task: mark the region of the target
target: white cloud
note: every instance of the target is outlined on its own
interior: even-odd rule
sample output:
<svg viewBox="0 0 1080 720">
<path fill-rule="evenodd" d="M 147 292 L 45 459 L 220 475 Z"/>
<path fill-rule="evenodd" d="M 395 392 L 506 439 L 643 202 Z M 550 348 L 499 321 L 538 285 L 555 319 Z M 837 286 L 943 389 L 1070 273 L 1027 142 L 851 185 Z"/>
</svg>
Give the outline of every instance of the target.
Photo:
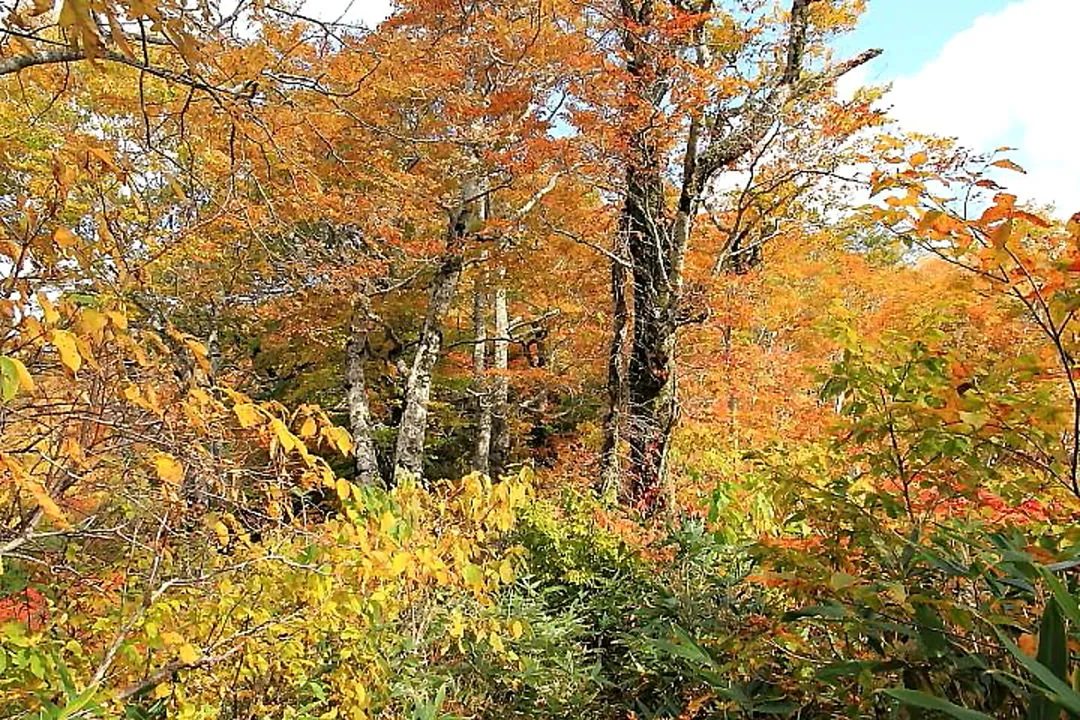
<svg viewBox="0 0 1080 720">
<path fill-rule="evenodd" d="M 373 29 L 391 13 L 391 0 L 346 0 L 306 0 L 303 5 L 303 11 L 321 20 L 361 24 Z"/>
<path fill-rule="evenodd" d="M 1021 0 L 995 13 L 979 17 L 970 27 L 954 36 L 934 59 L 913 75 L 897 78 L 886 101 L 894 105 L 892 113 L 905 129 L 957 137 L 963 145 L 984 152 L 1007 144 L 1020 149 L 1011 156 L 1027 168 L 1029 175 L 1003 178 L 1019 196 L 1041 203 L 1055 203 L 1059 212 L 1069 214 L 1080 209 L 1080 99 L 1075 88 L 1075 73 L 1080 64 L 1080 2 L 1076 0 Z"/>
</svg>

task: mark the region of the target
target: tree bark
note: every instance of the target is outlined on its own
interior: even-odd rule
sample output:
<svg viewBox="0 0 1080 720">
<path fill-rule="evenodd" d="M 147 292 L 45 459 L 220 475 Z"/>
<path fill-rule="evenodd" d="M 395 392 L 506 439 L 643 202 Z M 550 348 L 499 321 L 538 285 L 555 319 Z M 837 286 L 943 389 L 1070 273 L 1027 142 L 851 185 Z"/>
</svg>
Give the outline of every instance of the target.
<svg viewBox="0 0 1080 720">
<path fill-rule="evenodd" d="M 505 268 L 500 266 L 497 271 L 497 277 L 494 292 L 494 305 L 495 327 L 493 366 L 494 372 L 492 410 L 494 420 L 490 469 L 491 476 L 498 479 L 505 471 L 509 461 L 510 437 L 508 424 L 509 394 L 508 359 L 509 359 L 510 331 L 505 274 Z"/>
<path fill-rule="evenodd" d="M 617 496 L 621 486 L 620 443 L 627 399 L 626 354 L 628 335 L 629 311 L 626 289 L 627 279 L 626 264 L 620 259 L 626 255 L 625 233 L 618 232 L 610 270 L 611 275 L 610 288 L 612 299 L 612 333 L 609 347 L 607 377 L 607 412 L 604 418 L 599 492 L 605 497 Z"/>
<path fill-rule="evenodd" d="M 405 471 L 418 477 L 422 477 L 428 410 L 431 392 L 433 371 L 442 347 L 442 325 L 453 299 L 461 273 L 463 261 L 458 247 L 460 235 L 456 228 L 453 233 L 458 236 L 441 259 L 432 281 L 429 301 L 417 348 L 406 384 L 404 395 L 404 407 L 396 441 L 394 461 L 394 476 Z"/>
<path fill-rule="evenodd" d="M 668 157 L 661 148 L 664 138 L 658 137 L 662 127 L 642 106 L 662 115 L 671 84 L 669 56 L 678 50 L 666 47 L 653 24 L 654 0 L 621 0 L 622 38 L 629 80 L 624 129 L 628 151 L 625 167 L 625 196 L 618 232 L 625 236 L 632 271 L 633 305 L 632 341 L 627 372 L 627 418 L 625 429 L 631 459 L 623 488 L 623 500 L 653 511 L 663 502 L 668 447 L 678 416 L 675 353 L 678 328 L 685 320 L 681 306 L 684 259 L 701 195 L 713 177 L 757 147 L 780 118 L 788 103 L 821 82 L 828 82 L 879 54 L 872 50 L 807 82 L 801 76 L 809 24 L 808 7 L 817 0 L 792 0 L 790 25 L 782 64 L 771 83 L 733 110 L 741 119 L 733 128 L 717 121 L 725 113 L 699 108 L 690 115 L 676 206 L 670 215 L 665 197 L 664 171 Z M 704 38 L 712 0 L 704 0 L 693 9 L 701 16 L 692 36 L 698 67 L 708 68 L 711 60 Z M 620 400 L 608 384 L 612 415 Z M 612 334 L 623 333 L 617 312 Z M 619 439 L 605 436 L 605 452 Z M 613 281 L 613 299 L 617 306 L 619 289 Z"/>
<path fill-rule="evenodd" d="M 486 372 L 487 339 L 488 289 L 485 285 L 483 276 L 478 274 L 474 288 L 473 324 L 474 328 L 473 366 L 475 391 L 477 403 L 476 433 L 472 465 L 473 471 L 488 474 L 490 470 L 493 416 L 492 411 L 492 383 Z"/>
<path fill-rule="evenodd" d="M 359 308 L 356 308 L 350 327 L 350 334 L 346 345 L 345 360 L 345 372 L 348 408 L 355 466 L 355 478 L 358 483 L 365 485 L 378 485 L 382 483 L 372 431 L 370 412 L 366 391 L 366 379 L 364 367 L 367 344 L 367 332 L 359 316 Z"/>
</svg>

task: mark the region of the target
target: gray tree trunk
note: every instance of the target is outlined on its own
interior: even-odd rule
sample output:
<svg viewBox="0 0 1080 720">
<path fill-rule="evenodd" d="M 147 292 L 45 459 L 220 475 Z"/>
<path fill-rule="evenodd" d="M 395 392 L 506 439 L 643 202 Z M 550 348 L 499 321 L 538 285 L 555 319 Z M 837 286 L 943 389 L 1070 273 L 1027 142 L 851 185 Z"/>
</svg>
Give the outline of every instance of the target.
<svg viewBox="0 0 1080 720">
<path fill-rule="evenodd" d="M 626 408 L 626 352 L 628 340 L 629 312 L 626 288 L 627 279 L 626 266 L 617 259 L 611 259 L 612 333 L 609 347 L 607 380 L 608 408 L 604 418 L 599 491 L 605 497 L 616 495 L 621 487 L 620 443 Z M 618 259 L 626 255 L 625 233 L 621 232 L 616 235 L 614 254 Z"/>
<path fill-rule="evenodd" d="M 396 441 L 394 461 L 394 475 L 406 471 L 416 476 L 422 476 L 428 412 L 432 383 L 432 375 L 442 347 L 442 325 L 453 299 L 460 278 L 463 262 L 457 242 L 452 242 L 451 247 L 441 260 L 432 281 L 428 308 L 421 331 L 417 348 L 406 384 L 404 395 L 404 408 Z"/>
<path fill-rule="evenodd" d="M 490 470 L 490 459 L 493 421 L 492 404 L 492 383 L 486 372 L 487 340 L 488 289 L 482 275 L 478 274 L 474 288 L 473 324 L 474 328 L 473 366 L 474 376 L 474 390 L 477 402 L 476 434 L 472 464 L 472 469 L 477 472 L 488 474 Z"/>
<path fill-rule="evenodd" d="M 345 372 L 348 408 L 357 482 L 364 485 L 376 485 L 382 483 L 372 431 L 370 413 L 366 392 L 366 380 L 364 366 L 367 343 L 367 332 L 359 316 L 359 307 L 354 315 L 350 328 L 350 335 L 346 345 Z"/>
<path fill-rule="evenodd" d="M 510 437 L 508 424 L 509 394 L 508 360 L 509 356 L 510 332 L 505 275 L 505 268 L 499 266 L 494 293 L 494 305 L 495 327 L 493 367 L 494 373 L 492 408 L 494 423 L 490 469 L 492 477 L 497 478 L 504 472 L 509 461 Z"/>
</svg>

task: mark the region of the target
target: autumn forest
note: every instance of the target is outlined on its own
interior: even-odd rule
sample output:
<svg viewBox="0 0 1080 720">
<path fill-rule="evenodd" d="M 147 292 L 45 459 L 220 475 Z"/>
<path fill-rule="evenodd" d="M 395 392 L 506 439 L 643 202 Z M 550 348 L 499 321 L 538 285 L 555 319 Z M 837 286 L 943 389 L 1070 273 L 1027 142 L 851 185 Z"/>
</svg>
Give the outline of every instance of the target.
<svg viewBox="0 0 1080 720">
<path fill-rule="evenodd" d="M 905 129 L 891 117 L 888 85 L 837 89 L 891 48 L 840 49 L 866 9 L 866 0 L 399 0 L 375 27 L 322 17 L 284 0 L 5 0 L 0 48 L 0 718 L 387 720 L 858 718 L 1063 720 L 1080 716 L 1080 213 L 1009 191 L 1024 171 L 1011 147 L 992 151 Z"/>
</svg>

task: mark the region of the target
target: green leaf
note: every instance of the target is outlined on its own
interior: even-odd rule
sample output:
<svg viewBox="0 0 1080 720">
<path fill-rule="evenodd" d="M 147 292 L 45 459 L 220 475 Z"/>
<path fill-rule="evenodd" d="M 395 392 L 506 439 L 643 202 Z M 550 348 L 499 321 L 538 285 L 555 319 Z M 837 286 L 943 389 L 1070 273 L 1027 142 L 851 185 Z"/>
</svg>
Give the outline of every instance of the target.
<svg viewBox="0 0 1080 720">
<path fill-rule="evenodd" d="M 0 400 L 6 402 L 12 399 L 15 395 L 19 386 L 18 375 L 13 361 L 7 357 L 0 357 Z"/>
<path fill-rule="evenodd" d="M 1040 626 L 1037 661 L 1048 669 L 1057 677 L 1067 682 L 1068 648 L 1064 621 L 1056 599 L 1051 599 L 1047 604 Z M 1032 698 L 1027 720 L 1060 720 L 1061 708 L 1048 697 L 1041 694 Z"/>
<path fill-rule="evenodd" d="M 847 613 L 844 607 L 840 605 L 822 605 L 818 606 L 811 606 L 797 610 L 788 612 L 783 615 L 782 620 L 788 622 L 800 619 L 813 617 L 839 619 L 845 617 Z"/>
<path fill-rule="evenodd" d="M 1059 608 L 1073 625 L 1080 628 L 1080 608 L 1075 597 L 1071 594 L 1065 586 L 1051 571 L 1041 566 L 1039 570 L 1048 586 L 1050 587 Z"/>
<path fill-rule="evenodd" d="M 900 688 L 884 690 L 890 696 L 909 706 L 941 712 L 961 720 L 993 720 L 992 717 L 983 713 L 965 708 L 949 701 L 923 692 Z"/>
<path fill-rule="evenodd" d="M 1036 683 L 1033 687 L 1072 713 L 1080 714 L 1080 695 L 1061 679 L 1050 669 L 1035 659 L 1028 656 L 1007 637 L 1000 629 L 993 628 L 999 639 L 1009 652 L 1038 680 L 1041 686 Z"/>
<path fill-rule="evenodd" d="M 674 626 L 673 631 L 679 642 L 671 642 L 659 639 L 649 639 L 650 644 L 657 649 L 673 656 L 682 658 L 704 667 L 711 667 L 715 664 L 708 652 L 696 642 L 680 627 Z"/>
<path fill-rule="evenodd" d="M 916 606 L 915 617 L 918 623 L 918 632 L 924 646 L 930 656 L 940 656 L 948 650 L 948 644 L 943 631 L 943 625 L 936 611 L 929 604 L 921 603 Z"/>
</svg>

